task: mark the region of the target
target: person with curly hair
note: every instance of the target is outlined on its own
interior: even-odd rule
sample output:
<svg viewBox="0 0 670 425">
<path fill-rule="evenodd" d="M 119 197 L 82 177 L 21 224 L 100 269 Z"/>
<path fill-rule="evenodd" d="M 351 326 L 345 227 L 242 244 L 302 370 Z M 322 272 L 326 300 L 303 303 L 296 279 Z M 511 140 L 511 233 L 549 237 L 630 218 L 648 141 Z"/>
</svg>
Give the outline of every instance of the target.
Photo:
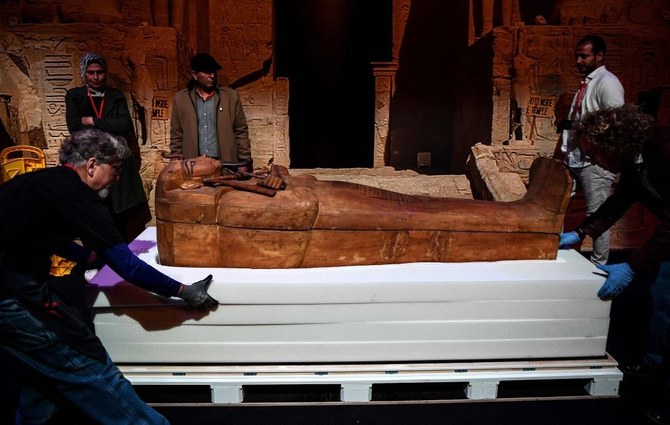
<svg viewBox="0 0 670 425">
<path fill-rule="evenodd" d="M 648 274 L 657 276 L 650 289 L 651 305 L 651 314 L 646 337 L 645 353 L 642 363 L 623 367 L 624 373 L 663 379 L 668 382 L 670 355 L 669 343 L 670 333 L 670 174 L 667 169 L 670 162 L 670 125 L 653 125 L 653 118 L 631 104 L 616 108 L 606 108 L 584 116 L 575 129 L 581 149 L 588 155 L 592 162 L 612 172 L 620 172 L 620 180 L 614 192 L 599 209 L 589 216 L 575 230 L 560 234 L 560 246 L 565 247 L 578 243 L 587 235 L 595 238 L 618 221 L 632 204 L 640 202 L 660 219 L 660 223 L 648 241 L 623 263 L 596 266 L 608 275 L 598 293 L 599 297 L 606 300 L 618 295 L 630 285 L 636 275 Z M 655 410 L 648 413 L 651 419 L 659 423 L 670 423 L 670 413 L 665 406 L 665 411 Z"/>
</svg>

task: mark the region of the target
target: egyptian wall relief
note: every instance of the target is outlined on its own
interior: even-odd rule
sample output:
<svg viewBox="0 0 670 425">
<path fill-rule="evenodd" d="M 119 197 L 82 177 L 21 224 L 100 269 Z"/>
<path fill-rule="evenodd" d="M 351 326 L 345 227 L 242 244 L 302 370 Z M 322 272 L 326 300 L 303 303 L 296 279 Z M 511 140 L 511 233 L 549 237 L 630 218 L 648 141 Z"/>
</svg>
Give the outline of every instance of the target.
<svg viewBox="0 0 670 425">
<path fill-rule="evenodd" d="M 127 94 L 147 167 L 143 177 L 149 182 L 163 165 L 159 152 L 167 148 L 171 97 L 188 81 L 188 58 L 196 51 L 210 51 L 224 67 L 219 80 L 240 90 L 250 127 L 254 160 L 261 165 L 271 158 L 290 166 L 288 135 L 288 81 L 273 77 L 273 0 L 240 1 L 130 0 L 96 2 L 95 9 L 80 0 L 41 0 L 28 2 L 0 1 L 3 11 L 0 21 L 0 90 L 4 143 L 31 144 L 45 148 L 51 164 L 55 163 L 55 153 L 66 132 L 64 124 L 64 91 L 82 83 L 77 67 L 79 56 L 90 49 L 102 52 L 110 63 L 110 83 Z M 479 141 L 499 148 L 502 169 L 524 170 L 531 157 L 550 154 L 557 139 L 553 121 L 565 111 L 579 83 L 572 56 L 575 42 L 590 31 L 604 36 L 610 47 L 605 64 L 622 79 L 628 101 L 636 101 L 638 92 L 669 83 L 668 27 L 670 20 L 670 7 L 667 1 L 554 1 L 550 16 L 537 18 L 532 25 L 520 13 L 529 2 L 521 0 L 471 0 L 462 20 L 471 20 L 461 41 L 464 46 L 451 46 L 462 72 L 449 74 L 453 81 L 440 104 L 431 96 L 430 110 L 447 111 L 455 129 L 441 131 L 449 140 L 435 140 L 454 164 L 463 164 L 470 147 Z M 408 24 L 413 22 L 414 33 L 425 30 L 419 19 L 429 15 L 430 10 L 411 0 L 390 0 L 393 4 L 391 61 L 370 67 L 376 78 L 374 166 L 388 165 L 388 148 L 393 130 L 394 106 L 398 106 L 396 76 L 404 69 L 405 75 L 422 75 L 411 70 L 415 64 L 404 60 L 402 52 L 410 42 Z M 395 147 L 410 146 L 414 141 L 395 139 Z M 422 99 L 410 98 L 412 105 L 422 105 Z M 414 125 L 425 127 L 431 123 L 423 121 Z M 428 15 L 416 15 L 416 8 Z"/>
<path fill-rule="evenodd" d="M 625 102 L 636 103 L 641 92 L 670 83 L 670 69 L 667 52 L 670 45 L 670 33 L 667 28 L 670 16 L 652 7 L 654 2 L 638 2 L 628 8 L 611 4 L 598 6 L 594 8 L 579 7 L 585 14 L 579 19 L 575 10 L 568 16 L 555 10 L 560 19 L 572 24 L 568 26 L 518 26 L 494 28 L 488 35 L 477 41 L 493 54 L 493 115 L 491 123 L 491 145 L 500 147 L 501 168 L 524 169 L 529 156 L 547 156 L 552 154 L 558 138 L 555 128 L 555 122 L 566 117 L 571 101 L 581 81 L 574 64 L 573 53 L 575 45 L 583 35 L 594 33 L 603 37 L 609 47 L 604 61 L 607 68 L 619 77 L 625 90 Z M 599 26 L 583 25 L 584 22 L 598 22 Z M 599 10 L 599 19 L 594 18 L 594 10 Z M 561 4 L 572 5 L 571 1 Z"/>
<path fill-rule="evenodd" d="M 143 160 L 141 173 L 150 196 L 155 178 L 166 163 L 160 154 L 168 148 L 171 98 L 190 80 L 189 57 L 197 51 L 210 51 L 224 67 L 219 82 L 226 84 L 235 84 L 241 95 L 249 123 L 256 162 L 262 164 L 273 158 L 288 165 L 288 81 L 274 81 L 271 70 L 272 2 L 267 0 L 249 2 L 229 1 L 132 0 L 96 2 L 95 8 L 82 1 L 43 0 L 31 2 L 0 2 L 3 11 L 0 22 L 0 110 L 2 147 L 17 144 L 30 144 L 44 149 L 49 166 L 56 164 L 59 146 L 68 133 L 65 121 L 65 91 L 82 84 L 78 63 L 82 54 L 89 51 L 101 52 L 109 64 L 108 83 L 126 94 L 140 144 Z M 202 37 L 206 29 L 212 36 Z"/>
</svg>

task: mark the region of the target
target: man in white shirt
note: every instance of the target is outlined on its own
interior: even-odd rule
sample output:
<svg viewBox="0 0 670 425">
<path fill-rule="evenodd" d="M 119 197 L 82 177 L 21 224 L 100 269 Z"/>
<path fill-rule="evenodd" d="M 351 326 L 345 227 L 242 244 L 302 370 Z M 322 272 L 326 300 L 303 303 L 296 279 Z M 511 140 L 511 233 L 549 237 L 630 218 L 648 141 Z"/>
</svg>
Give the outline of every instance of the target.
<svg viewBox="0 0 670 425">
<path fill-rule="evenodd" d="M 608 107 L 618 107 L 624 104 L 624 90 L 618 78 L 605 68 L 604 61 L 606 46 L 604 40 L 596 35 L 587 35 L 578 42 L 575 51 L 575 57 L 577 69 L 584 79 L 571 104 L 568 119 L 559 123 L 558 129 L 562 131 L 562 135 L 557 151 L 558 156 L 566 163 L 576 181 L 583 188 L 587 216 L 595 212 L 610 195 L 615 175 L 599 166 L 592 164 L 589 157 L 583 152 L 575 139 L 575 133 L 572 129 L 572 122 L 580 120 L 584 114 Z M 609 252 L 610 238 L 609 231 L 604 233 L 594 241 L 592 254 L 590 260 L 595 263 L 603 265 L 607 263 Z"/>
</svg>

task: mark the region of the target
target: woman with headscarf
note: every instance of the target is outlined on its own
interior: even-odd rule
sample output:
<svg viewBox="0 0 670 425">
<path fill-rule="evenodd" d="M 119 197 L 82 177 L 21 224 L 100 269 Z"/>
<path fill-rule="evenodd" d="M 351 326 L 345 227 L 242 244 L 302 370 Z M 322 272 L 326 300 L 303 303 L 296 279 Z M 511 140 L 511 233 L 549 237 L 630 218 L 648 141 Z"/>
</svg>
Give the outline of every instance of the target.
<svg viewBox="0 0 670 425">
<path fill-rule="evenodd" d="M 87 53 L 80 59 L 80 70 L 84 85 L 69 90 L 66 94 L 66 121 L 70 133 L 88 128 L 95 128 L 117 136 L 124 137 L 133 155 L 124 160 L 120 180 L 110 186 L 107 204 L 111 211 L 116 223 L 126 242 L 130 242 L 143 231 L 151 216 L 139 171 L 141 159 L 133 125 L 125 96 L 121 91 L 107 86 L 107 62 L 99 53 Z"/>
</svg>

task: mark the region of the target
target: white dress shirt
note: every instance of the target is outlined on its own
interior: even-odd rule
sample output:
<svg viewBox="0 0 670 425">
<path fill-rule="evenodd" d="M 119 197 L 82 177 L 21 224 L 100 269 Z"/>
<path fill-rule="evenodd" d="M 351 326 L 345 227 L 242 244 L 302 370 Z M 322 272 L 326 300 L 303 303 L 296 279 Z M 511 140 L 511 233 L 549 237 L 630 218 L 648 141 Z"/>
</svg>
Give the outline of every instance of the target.
<svg viewBox="0 0 670 425">
<path fill-rule="evenodd" d="M 574 96 L 570 109 L 569 114 L 570 119 L 579 120 L 584 114 L 598 110 L 607 107 L 616 107 L 624 105 L 624 90 L 618 78 L 613 74 L 607 70 L 605 66 L 600 66 L 584 78 L 587 85 L 582 100 L 580 110 L 574 111 L 579 93 Z M 582 168 L 590 165 L 588 156 L 584 155 L 576 143 L 573 130 L 564 130 L 562 134 L 562 141 L 561 150 L 565 155 L 565 161 L 570 168 Z"/>
</svg>

